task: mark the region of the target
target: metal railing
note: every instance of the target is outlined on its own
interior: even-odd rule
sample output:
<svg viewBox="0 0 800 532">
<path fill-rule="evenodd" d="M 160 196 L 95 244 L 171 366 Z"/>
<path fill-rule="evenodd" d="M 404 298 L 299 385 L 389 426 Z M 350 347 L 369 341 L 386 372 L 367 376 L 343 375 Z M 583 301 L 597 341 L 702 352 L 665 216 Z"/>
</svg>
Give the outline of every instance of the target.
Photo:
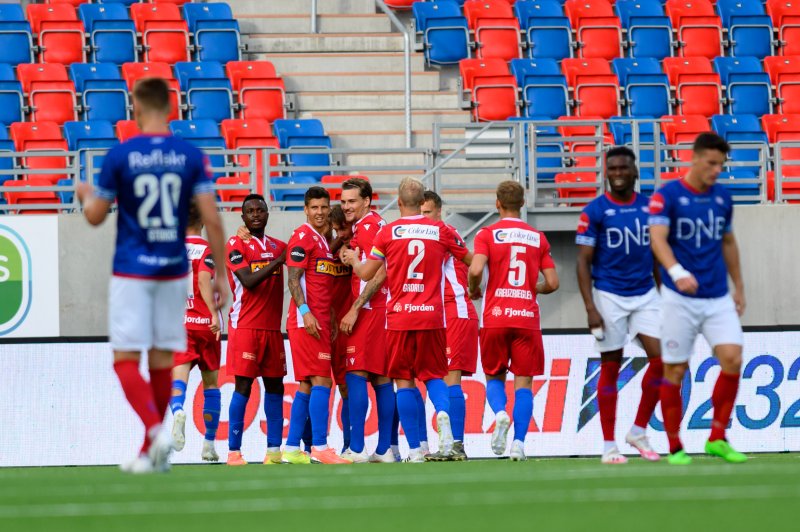
<svg viewBox="0 0 800 532">
<path fill-rule="evenodd" d="M 411 50 L 413 43 L 412 37 L 409 30 L 386 4 L 383 0 L 376 0 L 376 4 L 383 13 L 387 15 L 396 29 L 402 33 L 404 45 L 404 102 L 405 124 L 405 144 L 406 148 L 412 148 L 412 128 L 411 105 Z"/>
<path fill-rule="evenodd" d="M 317 0 L 311 0 L 310 21 L 310 33 L 316 34 L 318 31 L 318 13 Z"/>
</svg>

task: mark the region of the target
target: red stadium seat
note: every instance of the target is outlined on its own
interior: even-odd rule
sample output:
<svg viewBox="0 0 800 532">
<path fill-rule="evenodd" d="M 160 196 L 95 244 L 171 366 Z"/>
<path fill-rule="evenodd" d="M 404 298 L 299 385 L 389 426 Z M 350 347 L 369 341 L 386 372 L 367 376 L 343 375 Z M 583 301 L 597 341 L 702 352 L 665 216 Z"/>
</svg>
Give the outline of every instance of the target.
<svg viewBox="0 0 800 532">
<path fill-rule="evenodd" d="M 397 10 L 407 10 L 411 9 L 412 4 L 419 0 L 386 0 L 386 5 L 391 8 Z"/>
<path fill-rule="evenodd" d="M 721 82 L 718 74 L 713 71 L 710 60 L 704 57 L 673 57 L 663 59 L 663 67 L 668 77 L 670 85 L 674 88 L 680 114 L 687 115 L 694 114 L 709 117 L 713 115 L 722 113 L 722 103 Z"/>
<path fill-rule="evenodd" d="M 800 142 L 800 114 L 786 115 L 762 115 L 762 125 L 767 135 L 768 140 L 773 143 L 792 141 Z M 781 161 L 800 161 L 800 148 L 790 147 L 781 147 L 780 156 Z M 788 164 L 781 167 L 783 177 L 800 177 L 800 165 L 794 164 Z M 800 183 L 783 183 L 782 192 L 789 194 L 796 194 L 800 188 Z M 772 183 L 768 182 L 768 194 L 774 201 L 774 193 L 775 185 L 773 176 Z"/>
<path fill-rule="evenodd" d="M 61 63 L 67 65 L 76 62 L 85 62 L 88 48 L 85 44 L 84 29 L 83 23 L 79 21 L 74 6 L 66 3 L 56 4 L 28 4 L 27 9 L 27 15 L 34 33 L 38 34 L 39 56 L 39 62 L 48 63 Z"/>
<path fill-rule="evenodd" d="M 10 139 L 14 142 L 15 151 L 24 151 L 27 143 L 33 140 L 63 140 L 63 136 L 60 129 L 59 125 L 54 122 L 41 121 L 39 122 L 16 122 L 11 124 L 9 128 Z"/>
<path fill-rule="evenodd" d="M 467 19 L 469 28 L 474 31 L 478 58 L 500 58 L 506 61 L 521 57 L 521 45 L 519 21 L 515 16 L 509 2 L 502 0 L 468 0 L 464 5 L 464 14 Z"/>
<path fill-rule="evenodd" d="M 31 108 L 31 121 L 53 121 L 61 125 L 65 122 L 78 119 L 77 106 L 74 84 L 69 79 L 64 65 L 55 63 L 49 64 L 18 64 L 17 74 L 24 90 L 28 96 L 28 101 Z"/>
<path fill-rule="evenodd" d="M 187 24 L 181 17 L 178 7 L 172 3 L 151 4 L 135 3 L 129 9 L 137 31 L 142 35 L 142 45 L 144 49 L 144 61 L 149 62 L 164 62 L 170 64 L 190 60 L 189 32 Z"/>
<path fill-rule="evenodd" d="M 249 187 L 245 186 L 244 188 L 230 189 L 220 189 L 217 192 L 222 202 L 233 202 L 241 204 L 245 197 L 251 193 Z M 249 176 L 245 174 L 229 177 L 223 177 L 217 178 L 216 183 L 218 185 L 247 185 L 249 181 Z M 231 211 L 240 211 L 242 207 L 232 207 Z"/>
<path fill-rule="evenodd" d="M 472 107 L 473 118 L 477 121 L 505 120 L 512 116 L 518 116 L 519 112 L 517 101 L 517 88 L 516 79 L 510 73 L 507 63 L 503 59 L 494 58 L 485 60 L 479 59 L 466 59 L 459 62 L 459 68 L 463 83 L 464 90 L 468 92 Z"/>
<path fill-rule="evenodd" d="M 237 94 L 240 107 L 240 118 L 264 119 L 271 123 L 277 119 L 286 118 L 286 94 L 284 82 L 276 73 L 274 66 L 269 61 L 231 61 L 226 64 L 226 72 L 231 81 L 232 88 Z"/>
<path fill-rule="evenodd" d="M 580 44 L 579 56 L 586 58 L 601 58 L 609 60 L 622 56 L 622 33 L 620 20 L 614 13 L 611 3 L 607 0 L 567 0 L 564 4 L 565 12 L 570 21 L 572 27 L 577 33 L 577 40 Z"/>
<path fill-rule="evenodd" d="M 116 123 L 116 130 L 118 139 L 123 142 L 133 137 L 140 135 L 141 131 L 138 126 L 137 122 L 134 120 L 121 120 Z"/>
<path fill-rule="evenodd" d="M 18 180 L 9 180 L 4 182 L 2 186 L 18 188 L 20 191 L 9 191 L 5 192 L 5 196 L 6 200 L 9 205 L 25 204 L 55 204 L 59 203 L 55 192 L 39 190 L 38 187 L 47 187 L 53 185 L 46 179 L 32 177 L 28 179 Z M 29 210 L 23 210 L 15 211 L 19 214 L 57 214 L 59 209 L 33 209 Z"/>
<path fill-rule="evenodd" d="M 769 76 L 772 84 L 775 88 L 775 96 L 777 97 L 779 106 L 778 110 L 785 114 L 795 114 L 800 113 L 800 56 L 774 56 L 764 58 L 764 66 L 765 70 Z"/>
<path fill-rule="evenodd" d="M 691 145 L 693 144 L 696 137 L 701 133 L 711 131 L 708 119 L 704 116 L 700 115 L 687 115 L 679 116 L 667 115 L 660 118 L 671 121 L 665 122 L 661 125 L 664 132 L 667 143 L 671 145 L 686 144 L 689 146 L 684 149 L 674 149 L 672 155 L 674 159 L 686 162 L 691 161 L 692 153 Z"/>
<path fill-rule="evenodd" d="M 149 0 L 152 2 L 150 3 L 158 4 L 162 4 L 169 3 L 174 4 L 178 6 L 181 6 L 186 3 L 192 2 L 194 0 Z"/>
<path fill-rule="evenodd" d="M 766 5 L 766 10 L 772 20 L 774 28 L 776 28 L 778 32 L 779 49 L 780 55 L 800 55 L 800 3 L 796 3 L 789 0 L 767 0 Z"/>
<path fill-rule="evenodd" d="M 229 149 L 246 148 L 259 148 L 256 162 L 258 179 L 259 193 L 263 193 L 263 156 L 260 149 L 267 148 L 279 149 L 278 138 L 272 135 L 272 127 L 268 121 L 261 119 L 228 119 L 222 121 L 221 126 L 222 135 L 226 145 Z M 249 155 L 238 155 L 235 162 L 243 167 L 250 164 Z M 274 167 L 280 163 L 278 154 L 272 152 L 269 159 L 270 165 Z M 269 174 L 276 177 L 280 172 L 274 171 Z"/>
<path fill-rule="evenodd" d="M 134 85 L 139 79 L 151 77 L 159 77 L 167 80 L 170 88 L 170 94 L 172 111 L 168 120 L 173 120 L 180 119 L 182 114 L 181 109 L 181 96 L 179 83 L 175 79 L 171 68 L 165 63 L 153 62 L 155 63 L 126 63 L 122 65 L 122 75 L 128 86 L 129 91 L 133 91 Z"/>
<path fill-rule="evenodd" d="M 608 61 L 598 58 L 571 58 L 562 60 L 561 67 L 569 85 L 573 90 L 577 116 L 596 116 L 607 118 L 621 114 L 619 87 L 619 80 L 612 72 Z"/>
<path fill-rule="evenodd" d="M 683 57 L 695 57 L 699 56 L 711 59 L 723 55 L 721 20 L 717 15 L 712 4 L 709 0 L 667 0 L 666 5 L 666 13 L 677 32 L 677 38 L 679 45 L 679 55 Z"/>
<path fill-rule="evenodd" d="M 579 200 L 570 202 L 571 205 L 582 204 L 587 203 L 596 197 L 598 189 L 594 186 L 588 187 L 563 187 L 559 186 L 557 189 L 558 197 L 564 199 Z M 555 175 L 555 181 L 556 185 L 574 185 L 580 183 L 589 183 L 596 184 L 598 180 L 597 175 L 593 172 L 582 172 L 578 173 L 559 173 Z"/>
<path fill-rule="evenodd" d="M 583 120 L 602 120 L 603 117 L 588 115 L 578 117 L 574 116 L 563 116 L 558 118 L 559 122 L 558 131 L 561 136 L 566 137 L 592 137 L 597 136 L 597 127 L 589 125 L 573 125 L 569 122 Z M 604 144 L 614 145 L 613 137 L 607 123 L 602 123 L 600 134 L 602 135 Z M 566 149 L 571 149 L 574 144 L 585 144 L 587 141 L 578 141 L 574 142 L 566 139 L 565 144 Z"/>
<path fill-rule="evenodd" d="M 28 169 L 45 170 L 51 170 L 64 169 L 68 168 L 69 162 L 66 154 L 68 147 L 66 140 L 44 140 L 34 139 L 26 142 L 24 147 L 25 151 L 29 153 L 39 151 L 63 151 L 65 155 L 61 156 L 54 155 L 26 157 L 22 158 L 22 165 Z M 48 181 L 51 185 L 55 185 L 59 180 L 67 178 L 69 174 L 65 173 L 40 174 L 30 175 L 33 177 Z"/>
</svg>

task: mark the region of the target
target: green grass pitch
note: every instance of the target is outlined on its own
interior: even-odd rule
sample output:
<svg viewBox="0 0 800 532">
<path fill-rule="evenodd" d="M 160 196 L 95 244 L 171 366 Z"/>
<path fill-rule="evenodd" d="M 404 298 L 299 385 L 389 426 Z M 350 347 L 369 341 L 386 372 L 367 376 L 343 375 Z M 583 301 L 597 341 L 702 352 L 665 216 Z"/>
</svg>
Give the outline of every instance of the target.
<svg viewBox="0 0 800 532">
<path fill-rule="evenodd" d="M 626 466 L 602 466 L 597 459 L 546 459 L 515 463 L 504 460 L 478 460 L 465 463 L 371 464 L 348 466 L 265 466 L 256 464 L 234 469 L 223 465 L 177 466 L 168 475 L 128 476 L 111 467 L 32 468 L 0 470 L 0 531 L 97 531 L 264 530 L 268 531 L 391 530 L 414 532 L 427 530 L 632 531 L 668 530 L 682 532 L 697 530 L 751 531 L 797 530 L 800 495 L 800 454 L 755 455 L 744 465 L 729 465 L 713 458 L 697 457 L 690 467 L 672 467 L 665 463 L 649 464 L 635 458 Z"/>
</svg>

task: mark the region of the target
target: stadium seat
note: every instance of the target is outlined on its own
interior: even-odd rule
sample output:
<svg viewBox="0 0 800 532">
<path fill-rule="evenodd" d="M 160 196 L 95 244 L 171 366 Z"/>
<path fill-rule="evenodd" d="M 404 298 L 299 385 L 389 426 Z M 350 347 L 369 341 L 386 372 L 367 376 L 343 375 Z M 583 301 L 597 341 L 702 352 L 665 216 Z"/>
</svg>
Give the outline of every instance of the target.
<svg viewBox="0 0 800 532">
<path fill-rule="evenodd" d="M 726 115 L 715 115 L 711 119 L 712 128 L 730 144 L 732 149 L 727 159 L 736 162 L 742 162 L 747 161 L 756 162 L 760 160 L 758 149 L 750 148 L 737 148 L 736 144 L 763 144 L 765 157 L 768 157 L 768 140 L 766 134 L 762 129 L 758 118 L 754 115 Z"/>
<path fill-rule="evenodd" d="M 752 204 L 759 203 L 760 197 L 760 187 L 756 180 L 757 176 L 756 170 L 747 169 L 742 169 L 720 172 L 716 182 L 726 188 L 732 196 L 735 204 Z"/>
<path fill-rule="evenodd" d="M 591 186 L 585 187 L 573 186 L 582 183 L 596 185 L 598 181 L 596 174 L 592 172 L 578 172 L 576 173 L 558 173 L 555 177 L 555 181 L 559 198 L 569 200 L 569 205 L 581 205 L 587 203 L 597 196 L 597 186 Z"/>
<path fill-rule="evenodd" d="M 166 80 L 170 88 L 170 96 L 172 111 L 169 118 L 171 120 L 176 120 L 182 118 L 182 105 L 181 90 L 177 80 L 175 79 L 171 68 L 166 63 L 126 63 L 122 65 L 122 77 L 126 81 L 129 91 L 132 92 L 135 84 L 139 79 L 149 77 L 160 77 Z"/>
<path fill-rule="evenodd" d="M 228 119 L 221 122 L 222 133 L 226 145 L 229 149 L 250 148 L 258 148 L 256 164 L 259 183 L 263 178 L 263 166 L 264 162 L 262 148 L 279 148 L 278 138 L 272 135 L 272 127 L 268 121 L 261 119 Z M 247 167 L 250 163 L 250 156 L 242 154 L 235 157 L 236 164 Z M 279 158 L 277 154 L 271 152 L 269 160 L 271 166 L 276 167 L 279 163 Z M 277 175 L 277 172 L 270 172 L 270 175 Z"/>
<path fill-rule="evenodd" d="M 251 193 L 249 186 L 239 188 L 218 189 L 217 194 L 222 202 L 232 202 L 239 205 L 243 202 L 244 198 Z M 217 186 L 244 185 L 249 185 L 248 180 L 246 175 L 241 175 L 226 177 L 220 177 L 216 179 Z M 233 211 L 240 211 L 242 208 L 234 206 L 230 209 Z"/>
<path fill-rule="evenodd" d="M 330 166 L 331 162 L 329 153 L 303 153 L 303 149 L 316 148 L 331 148 L 331 140 L 324 132 L 321 122 L 315 119 L 305 119 L 301 120 L 276 120 L 273 125 L 275 134 L 278 139 L 281 148 L 297 150 L 285 156 L 285 163 L 291 166 L 307 167 L 312 166 Z M 318 179 L 331 172 L 323 170 L 299 170 L 288 173 L 292 176 L 309 175 Z"/>
<path fill-rule="evenodd" d="M 55 122 L 41 121 L 39 122 L 19 122 L 11 124 L 9 128 L 10 139 L 14 142 L 15 149 L 20 152 L 26 150 L 26 143 L 35 140 L 63 140 L 64 138 L 58 125 Z"/>
<path fill-rule="evenodd" d="M 476 57 L 481 59 L 498 58 L 508 61 L 521 56 L 520 26 L 509 3 L 503 0 L 468 0 L 464 5 L 464 13 L 470 28 L 474 32 L 477 49 Z"/>
<path fill-rule="evenodd" d="M 775 95 L 778 105 L 777 110 L 785 114 L 791 114 L 800 113 L 800 56 L 773 56 L 764 58 L 764 67 L 771 81 L 772 86 L 776 88 Z"/>
<path fill-rule="evenodd" d="M 558 64 L 554 59 L 544 58 L 540 59 L 515 59 L 511 61 L 511 70 L 521 90 L 524 111 L 523 115 L 527 117 L 543 117 L 555 119 L 568 113 L 570 102 L 566 79 L 561 73 Z"/>
<path fill-rule="evenodd" d="M 135 26 L 128 16 L 127 9 L 121 4 L 106 3 L 104 4 L 83 4 L 78 7 L 78 14 L 89 36 L 89 44 L 92 62 L 121 64 L 138 61 L 138 46 Z"/>
<path fill-rule="evenodd" d="M 473 120 L 480 121 L 504 120 L 511 116 L 519 116 L 519 109 L 517 103 L 517 86 L 515 78 L 511 74 L 505 61 L 498 58 L 492 59 L 466 59 L 459 62 L 459 68 L 463 85 L 463 89 L 466 94 L 463 99 L 471 102 Z"/>
<path fill-rule="evenodd" d="M 53 185 L 49 180 L 38 177 L 31 177 L 27 179 L 13 180 L 8 180 L 3 185 L 7 187 L 13 187 L 18 190 L 4 192 L 6 200 L 9 205 L 30 204 L 58 204 L 58 199 L 55 192 L 41 190 L 42 187 L 49 187 Z M 41 209 L 31 209 L 12 211 L 18 214 L 58 214 L 58 208 L 43 208 Z"/>
<path fill-rule="evenodd" d="M 291 137 L 317 137 L 326 135 L 321 121 L 314 119 L 309 119 L 289 120 L 283 119 L 281 120 L 276 120 L 273 124 L 274 133 L 283 147 L 287 146 Z"/>
<path fill-rule="evenodd" d="M 128 92 L 126 82 L 121 78 L 118 68 L 115 64 L 105 63 L 84 64 L 76 63 L 70 66 L 70 74 L 80 98 L 82 109 L 83 120 L 107 120 L 113 122 L 130 118 Z"/>
<path fill-rule="evenodd" d="M 752 114 L 760 116 L 772 112 L 772 91 L 769 77 L 762 69 L 760 61 L 754 57 L 719 57 L 714 59 L 714 69 L 719 73 L 721 82 L 725 88 L 725 94 L 727 102 L 726 111 L 732 114 Z"/>
<path fill-rule="evenodd" d="M 612 61 L 612 69 L 619 79 L 623 88 L 628 116 L 643 117 L 658 117 L 671 113 L 670 106 L 670 91 L 669 82 L 665 74 L 663 74 L 657 60 L 650 57 L 640 58 L 617 58 Z"/>
<path fill-rule="evenodd" d="M 769 142 L 774 144 L 776 171 L 780 162 L 781 177 L 788 177 L 795 178 L 800 177 L 800 147 L 788 147 L 783 144 L 787 142 L 796 142 L 800 146 L 800 115 L 774 115 L 762 115 L 761 121 Z M 781 189 L 783 193 L 794 194 L 800 193 L 800 182 L 783 182 Z M 768 195 L 775 200 L 775 176 L 773 175 L 770 183 L 768 175 Z M 798 200 L 794 200 L 790 203 L 798 203 Z"/>
<path fill-rule="evenodd" d="M 561 66 L 568 83 L 573 90 L 573 98 L 577 116 L 599 116 L 603 118 L 607 118 L 621 114 L 621 108 L 619 94 L 619 80 L 611 71 L 609 62 L 600 58 L 574 58 L 562 60 Z"/>
<path fill-rule="evenodd" d="M 660 59 L 672 56 L 673 42 L 672 38 L 673 30 L 669 18 L 665 16 L 662 4 L 659 0 L 618 0 L 615 4 L 616 11 L 619 16 L 622 27 L 627 31 L 628 53 L 629 57 L 642 58 L 646 57 Z"/>
<path fill-rule="evenodd" d="M 130 6 L 130 12 L 137 31 L 143 37 L 141 42 L 144 52 L 144 62 L 161 62 L 172 64 L 189 61 L 190 48 L 188 27 L 186 23 L 181 17 L 177 6 L 169 3 L 154 4 L 136 3 Z"/>
<path fill-rule="evenodd" d="M 717 0 L 716 7 L 723 25 L 727 30 L 728 44 L 730 55 L 737 57 L 752 56 L 761 59 L 767 56 L 774 55 L 773 36 L 773 26 L 770 17 L 766 15 L 763 5 L 760 0 Z"/>
<path fill-rule="evenodd" d="M 78 108 L 74 84 L 68 78 L 66 69 L 63 64 L 55 63 L 48 64 L 22 64 L 18 66 L 17 73 L 24 91 L 27 93 L 30 110 L 30 117 L 32 121 L 53 121 L 59 124 L 77 119 Z"/>
<path fill-rule="evenodd" d="M 229 118 L 233 118 L 233 98 L 230 80 L 226 77 L 222 65 L 217 62 L 208 61 L 206 62 L 180 62 L 175 65 L 175 71 L 181 90 L 185 93 L 189 119 L 194 120 L 208 118 L 217 122 Z"/>
<path fill-rule="evenodd" d="M 285 86 L 283 80 L 278 76 L 272 63 L 265 61 L 230 61 L 225 66 L 228 77 L 231 81 L 232 87 L 237 96 L 237 100 L 240 111 L 240 118 L 257 119 L 264 119 L 270 122 L 286 117 L 287 104 Z"/>
<path fill-rule="evenodd" d="M 79 151 L 80 173 L 80 180 L 86 180 L 85 174 L 87 170 L 87 150 L 107 150 L 119 143 L 115 135 L 112 123 L 106 120 L 92 120 L 80 122 L 68 122 L 64 124 L 64 134 L 69 151 Z M 95 175 L 101 169 L 105 153 L 98 153 L 92 152 L 92 168 Z"/>
<path fill-rule="evenodd" d="M 558 0 L 518 0 L 514 5 L 514 11 L 527 38 L 528 54 L 529 58 L 546 58 L 561 59 L 572 57 L 573 48 L 571 27 L 568 18 L 564 16 L 561 4 Z"/>
<path fill-rule="evenodd" d="M 710 0 L 667 0 L 665 5 L 666 13 L 670 18 L 672 25 L 677 31 L 677 44 L 680 57 L 705 57 L 709 59 L 723 55 L 722 34 L 722 25 Z"/>
<path fill-rule="evenodd" d="M 778 46 L 780 51 L 780 55 L 800 55 L 800 4 L 787 0 L 767 0 L 766 5 L 766 10 L 772 21 L 773 27 L 778 29 Z"/>
<path fill-rule="evenodd" d="M 11 65 L 0 63 L 0 124 L 6 125 L 15 122 L 22 121 L 24 116 L 24 102 L 22 86 L 15 76 Z M 0 130 L 5 130 L 1 126 Z"/>
<path fill-rule="evenodd" d="M 305 191 L 311 186 L 319 184 L 319 180 L 312 176 L 302 175 L 287 177 L 277 177 L 271 178 L 270 183 L 274 185 L 297 185 L 297 188 L 293 188 L 271 189 L 272 200 L 282 202 L 287 201 L 298 201 L 303 202 Z M 291 210 L 290 207 L 285 210 Z"/>
<path fill-rule="evenodd" d="M 415 21 L 417 35 L 421 39 L 427 64 L 456 64 L 462 59 L 470 57 L 469 30 L 466 19 L 462 14 L 460 6 L 455 1 L 447 0 L 443 0 L 435 2 L 415 2 L 412 6 L 412 10 Z"/>
<path fill-rule="evenodd" d="M 172 134 L 186 138 L 203 138 L 220 137 L 220 132 L 216 122 L 210 119 L 201 119 L 199 120 L 177 120 L 170 122 L 169 127 Z"/>
<path fill-rule="evenodd" d="M 241 59 L 241 42 L 238 22 L 234 19 L 230 6 L 225 3 L 214 2 L 210 3 L 183 3 L 183 11 L 189 30 L 193 36 L 194 52 L 193 56 L 195 61 L 218 61 L 222 63 Z"/>
<path fill-rule="evenodd" d="M 197 147 L 202 149 L 208 157 L 211 167 L 214 168 L 212 176 L 216 179 L 227 176 L 226 172 L 221 169 L 226 166 L 227 157 L 223 152 L 226 148 L 223 138 L 218 135 L 210 137 L 184 137 L 187 141 Z"/>
<path fill-rule="evenodd" d="M 116 123 L 117 136 L 121 143 L 133 137 L 140 135 L 141 131 L 138 126 L 135 120 L 123 120 Z"/>
<path fill-rule="evenodd" d="M 32 63 L 34 59 L 34 49 L 32 33 L 30 23 L 26 20 L 20 4 L 0 4 L 0 63 L 5 63 L 15 66 L 21 63 Z"/>
<path fill-rule="evenodd" d="M 666 116 L 660 117 L 665 121 L 661 125 L 667 141 L 669 145 L 678 145 L 685 144 L 689 147 L 682 149 L 674 149 L 671 156 L 676 160 L 684 162 L 691 162 L 692 152 L 692 145 L 697 135 L 711 130 L 708 118 L 701 115 L 686 115 L 684 116 Z"/>
<path fill-rule="evenodd" d="M 663 66 L 671 85 L 674 89 L 678 112 L 685 115 L 698 114 L 708 117 L 722 112 L 722 103 L 721 84 L 719 75 L 713 71 L 710 61 L 704 57 L 672 57 L 663 59 Z"/>
<path fill-rule="evenodd" d="M 608 60 L 622 56 L 622 33 L 620 20 L 614 13 L 611 3 L 607 0 L 567 0 L 564 4 L 565 12 L 570 21 L 571 26 L 576 33 L 578 43 L 579 57 L 588 58 L 600 58 Z"/>
<path fill-rule="evenodd" d="M 85 62 L 88 49 L 85 45 L 84 28 L 83 23 L 78 20 L 75 8 L 71 5 L 62 3 L 60 4 L 27 4 L 27 14 L 33 31 L 37 36 L 39 55 L 39 62 L 48 63 L 60 63 L 66 65 L 76 62 Z"/>
</svg>

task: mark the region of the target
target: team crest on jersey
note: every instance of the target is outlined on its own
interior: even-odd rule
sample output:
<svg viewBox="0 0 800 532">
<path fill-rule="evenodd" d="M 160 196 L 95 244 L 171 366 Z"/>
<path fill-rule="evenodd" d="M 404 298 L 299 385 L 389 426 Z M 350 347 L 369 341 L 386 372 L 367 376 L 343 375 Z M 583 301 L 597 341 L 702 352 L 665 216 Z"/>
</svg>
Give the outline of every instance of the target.
<svg viewBox="0 0 800 532">
<path fill-rule="evenodd" d="M 491 312 L 494 317 L 498 317 L 502 315 L 503 312 L 501 308 L 497 306 L 495 306 L 492 310 Z"/>
<path fill-rule="evenodd" d="M 588 215 L 584 212 L 582 212 L 579 218 L 577 229 L 577 234 L 582 234 L 586 232 L 589 228 L 590 222 Z"/>
<path fill-rule="evenodd" d="M 723 206 L 725 202 L 723 198 L 719 196 L 715 196 L 715 201 L 718 205 Z"/>
<path fill-rule="evenodd" d="M 269 241 L 269 243 L 272 249 L 276 249 L 277 247 L 277 246 L 274 241 Z"/>
<path fill-rule="evenodd" d="M 538 248 L 540 245 L 540 233 L 531 230 L 516 228 L 512 228 L 510 229 L 496 229 L 492 231 L 494 242 L 504 244 L 523 244 Z"/>
<path fill-rule="evenodd" d="M 651 198 L 649 205 L 649 211 L 651 215 L 656 215 L 662 213 L 664 209 L 664 200 L 663 196 L 659 193 L 655 193 Z"/>
<path fill-rule="evenodd" d="M 687 206 L 690 204 L 690 200 L 686 197 L 682 196 L 678 198 L 678 201 L 681 206 Z"/>
<path fill-rule="evenodd" d="M 393 310 L 394 312 L 398 313 L 402 311 L 402 306 L 399 302 L 394 305 Z"/>
<path fill-rule="evenodd" d="M 604 212 L 605 215 L 609 217 L 617 215 L 616 214 L 616 210 L 614 209 L 606 209 Z"/>
</svg>

